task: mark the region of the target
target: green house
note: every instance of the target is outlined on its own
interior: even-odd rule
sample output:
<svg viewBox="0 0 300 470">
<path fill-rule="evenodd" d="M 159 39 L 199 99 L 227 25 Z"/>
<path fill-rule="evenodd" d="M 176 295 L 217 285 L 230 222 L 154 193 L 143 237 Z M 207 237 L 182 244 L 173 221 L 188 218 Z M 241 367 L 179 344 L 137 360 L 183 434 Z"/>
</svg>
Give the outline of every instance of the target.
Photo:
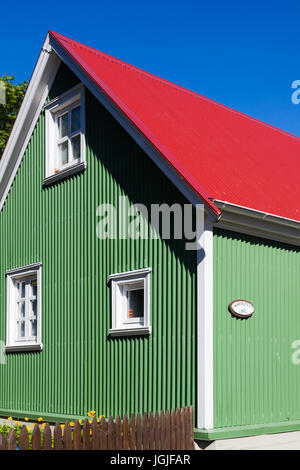
<svg viewBox="0 0 300 470">
<path fill-rule="evenodd" d="M 300 229 L 300 144 L 299 139 L 56 33 L 48 32 L 25 97 L 0 164 L 0 417 L 41 417 L 51 422 L 85 417 L 90 409 L 105 416 L 165 410 L 193 404 L 195 417 L 195 438 L 206 440 L 300 430 Z"/>
</svg>

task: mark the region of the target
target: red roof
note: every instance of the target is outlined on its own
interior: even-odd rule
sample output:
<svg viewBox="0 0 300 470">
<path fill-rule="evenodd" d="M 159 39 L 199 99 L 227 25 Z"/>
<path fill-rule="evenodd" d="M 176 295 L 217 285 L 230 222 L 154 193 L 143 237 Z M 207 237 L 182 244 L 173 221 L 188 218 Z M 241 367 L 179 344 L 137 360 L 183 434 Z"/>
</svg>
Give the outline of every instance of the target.
<svg viewBox="0 0 300 470">
<path fill-rule="evenodd" d="M 193 92 L 141 70 L 122 61 L 53 32 L 49 32 L 53 37 L 80 65 L 84 70 L 110 97 L 135 124 L 176 170 L 211 207 L 218 215 L 219 211 L 210 200 L 219 200 L 283 217 L 300 221 L 300 139 L 292 135 L 224 106 Z"/>
</svg>

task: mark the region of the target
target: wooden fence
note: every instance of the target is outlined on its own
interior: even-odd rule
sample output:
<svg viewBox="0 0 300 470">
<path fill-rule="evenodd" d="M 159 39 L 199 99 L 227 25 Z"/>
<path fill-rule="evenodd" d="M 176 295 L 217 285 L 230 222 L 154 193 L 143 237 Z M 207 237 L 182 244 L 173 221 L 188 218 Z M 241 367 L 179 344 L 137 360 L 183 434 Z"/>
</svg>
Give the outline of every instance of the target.
<svg viewBox="0 0 300 470">
<path fill-rule="evenodd" d="M 159 413 L 152 413 L 135 416 L 131 415 L 129 421 L 125 414 L 122 421 L 118 415 L 115 422 L 111 416 L 107 423 L 103 417 L 99 423 L 95 417 L 91 425 L 87 418 L 82 427 L 77 420 L 73 428 L 67 421 L 63 431 L 60 424 L 56 423 L 54 429 L 47 423 L 42 431 L 37 423 L 34 427 L 30 443 L 29 435 L 26 426 L 23 426 L 18 440 L 14 428 L 12 428 L 6 438 L 0 434 L 0 450 L 54 450 L 161 450 L 194 450 L 193 431 L 193 407 L 184 407 L 179 409 Z"/>
</svg>

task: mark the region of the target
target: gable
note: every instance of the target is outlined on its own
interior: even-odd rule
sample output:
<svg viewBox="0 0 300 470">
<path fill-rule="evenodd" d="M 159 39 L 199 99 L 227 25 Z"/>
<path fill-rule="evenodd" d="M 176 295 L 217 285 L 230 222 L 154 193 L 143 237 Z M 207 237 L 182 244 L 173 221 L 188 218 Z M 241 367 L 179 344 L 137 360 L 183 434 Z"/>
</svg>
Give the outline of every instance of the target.
<svg viewBox="0 0 300 470">
<path fill-rule="evenodd" d="M 33 130 L 46 99 L 61 62 L 65 62 L 78 78 L 106 108 L 121 125 L 125 128 L 128 133 L 141 147 L 163 172 L 192 204 L 204 203 L 210 217 L 216 220 L 216 215 L 221 213 L 207 198 L 203 200 L 199 194 L 193 190 L 187 182 L 166 160 L 127 118 L 125 114 L 116 109 L 112 101 L 107 97 L 105 93 L 88 80 L 86 75 L 69 57 L 64 55 L 59 47 L 53 44 L 53 39 L 48 34 L 46 39 L 29 85 L 25 97 L 3 155 L 0 165 L 0 211 L 1 211 L 23 157 L 26 148 Z"/>
</svg>

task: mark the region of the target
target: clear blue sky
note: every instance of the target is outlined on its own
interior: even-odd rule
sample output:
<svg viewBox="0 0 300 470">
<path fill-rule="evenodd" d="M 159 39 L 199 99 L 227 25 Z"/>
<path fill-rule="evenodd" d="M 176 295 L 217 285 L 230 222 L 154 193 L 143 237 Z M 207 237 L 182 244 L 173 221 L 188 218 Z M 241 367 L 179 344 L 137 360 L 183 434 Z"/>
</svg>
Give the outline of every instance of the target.
<svg viewBox="0 0 300 470">
<path fill-rule="evenodd" d="M 119 58 L 150 72 L 193 90 L 226 105 L 300 136 L 300 106 L 291 103 L 291 83 L 300 78 L 299 36 L 300 26 L 300 2 L 286 0 L 238 1 L 154 0 L 150 2 L 138 0 L 84 1 L 54 0 L 41 2 L 31 0 L 27 2 L 2 2 L 0 9 L 1 22 L 0 35 L 1 68 L 0 73 L 15 73 L 16 81 L 29 80 L 48 28 Z"/>
</svg>

